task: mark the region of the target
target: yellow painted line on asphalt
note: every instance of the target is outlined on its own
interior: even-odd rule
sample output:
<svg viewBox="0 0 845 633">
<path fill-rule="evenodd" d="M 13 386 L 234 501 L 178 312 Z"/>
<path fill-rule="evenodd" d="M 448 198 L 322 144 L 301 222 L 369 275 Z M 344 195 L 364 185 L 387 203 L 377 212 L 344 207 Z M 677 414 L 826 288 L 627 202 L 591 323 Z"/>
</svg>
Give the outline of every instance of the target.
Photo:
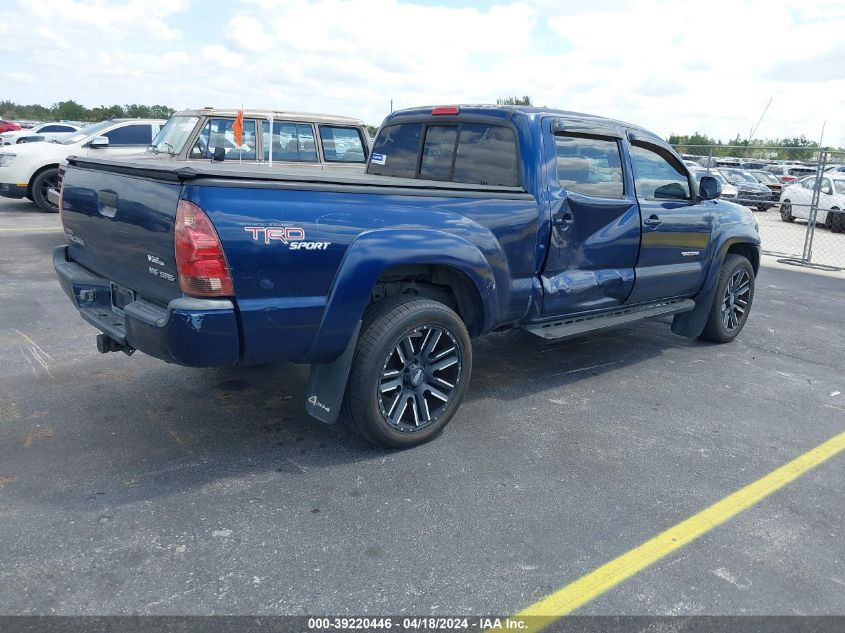
<svg viewBox="0 0 845 633">
<path fill-rule="evenodd" d="M 513 617 L 525 619 L 526 628 L 521 631 L 539 631 L 588 602 L 600 596 L 615 586 L 720 525 L 741 512 L 751 507 L 804 474 L 845 450 L 845 431 L 689 518 L 659 534 L 651 539 L 531 605 Z"/>
<path fill-rule="evenodd" d="M 63 227 L 35 227 L 23 228 L 17 227 L 15 228 L 0 228 L 0 232 L 15 232 L 38 231 L 42 231 L 63 232 Z"/>
</svg>

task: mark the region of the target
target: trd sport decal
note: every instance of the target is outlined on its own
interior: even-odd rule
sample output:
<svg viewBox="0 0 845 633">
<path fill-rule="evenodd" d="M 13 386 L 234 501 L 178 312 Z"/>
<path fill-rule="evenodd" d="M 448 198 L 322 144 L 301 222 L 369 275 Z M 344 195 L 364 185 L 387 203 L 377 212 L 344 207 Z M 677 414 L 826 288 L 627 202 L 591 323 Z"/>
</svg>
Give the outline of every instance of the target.
<svg viewBox="0 0 845 633">
<path fill-rule="evenodd" d="M 305 232 L 303 228 L 290 226 L 280 227 L 245 226 L 243 229 L 251 234 L 253 240 L 262 242 L 266 245 L 270 245 L 272 241 L 279 241 L 290 248 L 290 250 L 326 250 L 331 243 L 325 242 L 305 241 Z"/>
</svg>

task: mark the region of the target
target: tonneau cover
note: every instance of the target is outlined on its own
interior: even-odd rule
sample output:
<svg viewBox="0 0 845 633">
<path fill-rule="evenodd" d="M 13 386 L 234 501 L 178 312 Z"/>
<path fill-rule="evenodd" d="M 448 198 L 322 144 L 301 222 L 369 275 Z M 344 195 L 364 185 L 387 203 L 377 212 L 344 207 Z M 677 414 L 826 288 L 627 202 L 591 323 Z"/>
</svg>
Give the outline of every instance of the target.
<svg viewBox="0 0 845 633">
<path fill-rule="evenodd" d="M 71 156 L 67 159 L 70 164 L 78 167 L 181 182 L 199 179 L 226 179 L 288 183 L 310 183 L 327 186 L 337 185 L 362 186 L 381 188 L 399 188 L 417 190 L 436 190 L 446 193 L 450 192 L 461 193 L 469 192 L 515 194 L 526 194 L 522 187 L 497 186 L 382 176 L 360 173 L 336 172 L 252 164 L 244 165 L 206 161 L 192 162 L 186 166 L 185 161 L 173 160 L 147 159 L 143 157 L 123 158 L 94 158 Z"/>
</svg>

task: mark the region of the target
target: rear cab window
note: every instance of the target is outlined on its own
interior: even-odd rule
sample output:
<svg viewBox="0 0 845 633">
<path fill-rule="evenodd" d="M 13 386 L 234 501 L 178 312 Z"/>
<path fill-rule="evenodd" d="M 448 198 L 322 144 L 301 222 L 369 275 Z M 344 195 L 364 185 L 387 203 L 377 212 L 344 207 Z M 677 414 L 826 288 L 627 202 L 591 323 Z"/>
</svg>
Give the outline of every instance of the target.
<svg viewBox="0 0 845 633">
<path fill-rule="evenodd" d="M 515 134 L 512 129 L 501 125 L 485 123 L 433 123 L 406 123 L 387 126 L 380 131 L 375 143 L 367 170 L 371 174 L 497 186 L 519 186 L 518 159 Z"/>
</svg>

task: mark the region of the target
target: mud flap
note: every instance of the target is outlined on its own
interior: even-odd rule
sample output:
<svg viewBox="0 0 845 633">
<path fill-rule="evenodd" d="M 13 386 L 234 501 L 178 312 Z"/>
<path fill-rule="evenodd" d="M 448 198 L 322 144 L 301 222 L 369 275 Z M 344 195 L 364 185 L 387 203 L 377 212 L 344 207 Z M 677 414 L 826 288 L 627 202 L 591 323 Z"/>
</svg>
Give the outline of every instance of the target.
<svg viewBox="0 0 845 633">
<path fill-rule="evenodd" d="M 337 421 L 357 343 L 362 323 L 359 321 L 343 353 L 330 364 L 311 364 L 306 403 L 306 411 L 309 415 L 326 424 L 333 424 Z"/>
<path fill-rule="evenodd" d="M 701 296 L 696 299 L 696 305 L 693 310 L 680 314 L 675 315 L 672 322 L 671 329 L 673 333 L 690 338 L 697 338 L 702 332 L 704 328 L 712 306 L 714 298 L 714 293 L 712 290 L 707 298 Z"/>
</svg>

